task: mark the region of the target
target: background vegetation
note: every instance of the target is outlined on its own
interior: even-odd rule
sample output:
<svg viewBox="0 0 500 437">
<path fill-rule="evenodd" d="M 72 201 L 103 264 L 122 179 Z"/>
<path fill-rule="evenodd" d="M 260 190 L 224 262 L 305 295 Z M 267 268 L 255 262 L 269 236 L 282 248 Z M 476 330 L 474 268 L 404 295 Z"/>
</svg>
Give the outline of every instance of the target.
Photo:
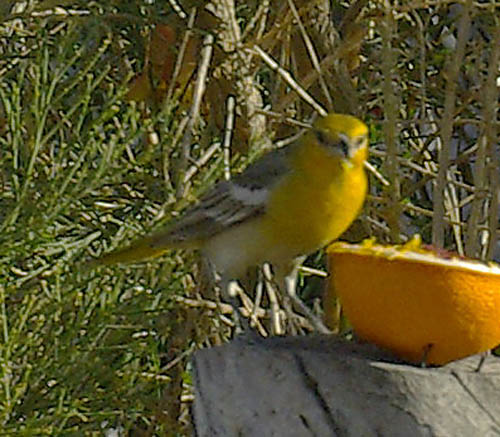
<svg viewBox="0 0 500 437">
<path fill-rule="evenodd" d="M 88 271 L 81 266 L 85 260 L 117 247 L 171 219 L 216 180 L 237 172 L 264 150 L 289 143 L 322 108 L 356 114 L 371 125 L 371 193 L 363 214 L 344 237 L 356 241 L 371 235 L 384 242 L 401 242 L 418 231 L 426 242 L 481 259 L 498 258 L 498 127 L 500 31 L 500 5 L 494 1 L 330 1 L 236 2 L 232 0 L 168 2 L 164 1 L 2 0 L 0 10 L 0 435 L 187 435 L 190 431 L 189 407 L 192 399 L 189 359 L 194 350 L 226 341 L 231 332 L 230 309 L 219 305 L 199 279 L 196 254 L 173 252 L 152 262 Z M 281 298 L 265 287 L 255 303 L 252 291 L 242 297 L 245 306 L 256 313 L 262 333 L 306 333 L 314 330 L 306 317 L 296 312 L 285 311 L 282 327 L 269 322 L 284 307 Z M 305 263 L 316 270 L 302 273 L 301 296 L 320 315 L 322 255 L 317 253 Z"/>
</svg>

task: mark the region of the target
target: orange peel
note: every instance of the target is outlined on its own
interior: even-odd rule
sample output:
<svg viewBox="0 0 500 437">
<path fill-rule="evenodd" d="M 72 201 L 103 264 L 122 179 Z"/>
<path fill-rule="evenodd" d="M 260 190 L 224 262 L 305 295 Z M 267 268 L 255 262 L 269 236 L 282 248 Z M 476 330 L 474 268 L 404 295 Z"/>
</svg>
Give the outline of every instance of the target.
<svg viewBox="0 0 500 437">
<path fill-rule="evenodd" d="M 500 344 L 500 266 L 461 258 L 442 251 L 430 249 L 420 244 L 420 238 L 416 237 L 404 246 L 379 246 L 371 239 L 360 244 L 334 243 L 327 250 L 331 274 L 324 299 L 325 315 L 328 324 L 329 311 L 333 311 L 331 303 L 339 296 L 343 310 L 357 335 L 362 338 L 392 352 L 397 356 L 407 361 L 439 365 L 474 354 L 485 352 Z"/>
</svg>

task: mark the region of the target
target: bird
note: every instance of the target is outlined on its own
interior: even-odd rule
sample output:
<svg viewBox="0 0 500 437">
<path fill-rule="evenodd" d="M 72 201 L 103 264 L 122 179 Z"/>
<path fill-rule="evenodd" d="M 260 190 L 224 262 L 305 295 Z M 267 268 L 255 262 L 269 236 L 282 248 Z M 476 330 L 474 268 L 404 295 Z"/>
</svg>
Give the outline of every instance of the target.
<svg viewBox="0 0 500 437">
<path fill-rule="evenodd" d="M 357 217 L 366 197 L 368 181 L 364 167 L 368 157 L 368 127 L 360 119 L 348 114 L 331 113 L 317 119 L 304 135 L 293 143 L 265 154 L 232 179 L 219 181 L 179 217 L 157 232 L 137 240 L 127 247 L 110 253 L 91 261 L 93 266 L 135 262 L 159 256 L 171 249 L 199 249 L 221 278 L 220 290 L 227 290 L 230 282 L 241 279 L 249 268 L 267 263 L 273 266 L 277 284 L 286 288 L 294 288 L 297 268 L 304 257 L 327 245 L 339 237 Z"/>
</svg>

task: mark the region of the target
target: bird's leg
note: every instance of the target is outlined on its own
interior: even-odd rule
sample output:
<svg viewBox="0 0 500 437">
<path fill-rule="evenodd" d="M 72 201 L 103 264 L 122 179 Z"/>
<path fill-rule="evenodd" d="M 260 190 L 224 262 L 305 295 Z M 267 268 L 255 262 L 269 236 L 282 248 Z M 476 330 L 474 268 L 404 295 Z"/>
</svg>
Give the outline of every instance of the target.
<svg viewBox="0 0 500 437">
<path fill-rule="evenodd" d="M 283 305 L 285 310 L 286 316 L 287 325 L 289 330 L 292 335 L 297 335 L 297 327 L 295 323 L 293 323 L 294 316 L 293 305 L 293 300 L 292 296 L 296 296 L 296 292 L 298 275 L 297 274 L 298 270 L 292 268 L 286 275 L 282 275 L 282 277 L 278 284 L 279 288 L 283 291 Z"/>
<path fill-rule="evenodd" d="M 280 310 L 278 302 L 277 294 L 276 290 L 278 289 L 273 281 L 270 265 L 267 263 L 262 266 L 263 277 L 267 292 L 270 304 L 271 331 L 273 335 L 281 335 L 284 333 L 283 331 L 280 314 Z"/>
<path fill-rule="evenodd" d="M 240 303 L 238 297 L 238 284 L 233 280 L 222 277 L 220 283 L 220 288 L 222 297 L 232 306 L 233 312 L 233 320 L 235 327 L 235 331 L 236 335 L 242 334 L 244 331 L 248 332 L 250 329 L 247 319 L 241 316 L 240 311 Z"/>
<path fill-rule="evenodd" d="M 305 256 L 301 256 L 296 258 L 291 262 L 290 262 L 285 270 L 285 273 L 283 274 L 284 288 L 286 292 L 289 297 L 297 296 L 296 292 L 297 288 L 298 271 L 300 267 L 306 258 Z"/>
<path fill-rule="evenodd" d="M 281 282 L 286 293 L 292 303 L 310 322 L 317 331 L 321 333 L 327 334 L 332 332 L 324 325 L 322 320 L 313 313 L 296 294 L 298 271 L 306 257 L 302 256 L 294 259 L 287 267 L 281 266 L 281 269 L 277 269 L 276 279 L 279 280 L 281 275 Z"/>
<path fill-rule="evenodd" d="M 219 303 L 218 308 L 220 309 L 221 298 L 232 306 L 232 317 L 237 335 L 246 329 L 246 324 L 242 320 L 239 309 L 239 302 L 237 296 L 237 284 L 233 281 L 225 277 L 219 277 L 214 264 L 205 256 L 203 256 L 201 265 L 203 277 L 208 279 L 208 287 L 211 293 L 218 287 L 219 291 L 217 299 Z M 220 315 L 224 314 L 221 310 Z"/>
</svg>

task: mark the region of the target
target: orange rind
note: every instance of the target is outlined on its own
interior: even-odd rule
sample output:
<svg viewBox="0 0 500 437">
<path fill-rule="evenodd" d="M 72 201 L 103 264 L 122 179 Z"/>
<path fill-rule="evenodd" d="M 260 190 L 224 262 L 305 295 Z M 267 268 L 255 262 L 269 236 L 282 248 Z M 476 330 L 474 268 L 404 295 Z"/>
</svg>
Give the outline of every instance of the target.
<svg viewBox="0 0 500 437">
<path fill-rule="evenodd" d="M 500 267 L 495 264 L 469 260 L 440 251 L 421 246 L 418 236 L 404 246 L 379 246 L 371 239 L 360 244 L 334 243 L 327 249 L 331 275 L 325 295 L 325 315 L 327 320 L 336 296 L 340 299 L 344 313 L 358 336 L 394 353 L 398 357 L 411 362 L 441 365 L 471 355 L 487 351 L 500 344 Z"/>
</svg>

